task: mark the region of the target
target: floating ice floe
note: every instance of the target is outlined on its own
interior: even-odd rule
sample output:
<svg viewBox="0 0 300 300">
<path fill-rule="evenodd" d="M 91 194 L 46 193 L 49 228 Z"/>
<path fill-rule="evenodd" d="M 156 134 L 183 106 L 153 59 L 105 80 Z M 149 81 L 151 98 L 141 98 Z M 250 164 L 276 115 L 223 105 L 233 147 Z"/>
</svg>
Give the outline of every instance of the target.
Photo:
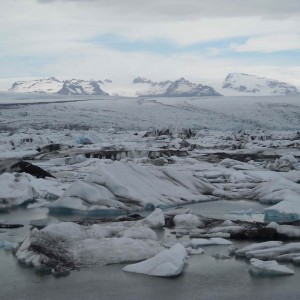
<svg viewBox="0 0 300 300">
<path fill-rule="evenodd" d="M 298 253 L 292 253 L 280 255 L 276 258 L 278 260 L 276 261 L 287 262 L 296 262 L 297 259 L 300 258 L 300 252 L 296 252 Z"/>
<path fill-rule="evenodd" d="M 40 230 L 36 229 L 32 230 L 27 238 L 21 245 L 17 251 L 16 255 L 18 260 L 30 265 L 37 267 L 46 267 L 50 268 L 55 272 L 64 272 L 81 267 L 99 266 L 108 264 L 134 261 L 138 261 L 152 257 L 159 253 L 163 248 L 157 240 L 156 233 L 149 228 L 142 226 L 134 226 L 135 222 L 119 223 L 108 225 L 103 225 L 81 226 L 77 224 L 69 222 L 64 222 L 57 224 L 52 224 Z"/>
<path fill-rule="evenodd" d="M 215 227 L 209 230 L 209 233 L 220 233 L 218 232 L 233 234 L 235 233 L 236 234 L 241 232 L 245 230 L 245 227 L 238 225 L 233 225 L 231 226 Z"/>
<path fill-rule="evenodd" d="M 8 173 L 0 174 L 0 209 L 7 207 L 17 206 L 34 199 L 38 196 L 38 193 L 34 190 L 30 184 L 30 175 L 24 174 L 13 173 L 13 174 Z"/>
<path fill-rule="evenodd" d="M 272 260 L 273 261 L 263 261 L 258 259 L 252 258 L 250 261 L 251 264 L 249 268 L 249 272 L 254 275 L 257 276 L 269 276 L 290 275 L 294 275 L 294 271 L 291 269 L 283 265 L 279 265 L 276 261 Z"/>
<path fill-rule="evenodd" d="M 298 243 L 289 243 L 284 245 L 262 249 L 252 250 L 246 252 L 245 255 L 248 258 L 255 258 L 259 259 L 268 260 L 272 259 L 277 260 L 278 257 L 285 254 L 297 253 L 300 252 L 300 242 L 296 242 Z"/>
<path fill-rule="evenodd" d="M 189 255 L 197 255 L 205 253 L 203 252 L 205 251 L 201 248 L 199 248 L 195 249 L 191 247 L 187 247 L 186 249 Z"/>
<path fill-rule="evenodd" d="M 190 244 L 193 248 L 197 248 L 202 246 L 219 245 L 231 245 L 232 243 L 232 242 L 227 240 L 223 238 L 219 238 L 201 239 L 203 238 L 197 239 L 196 238 L 191 240 Z"/>
<path fill-rule="evenodd" d="M 187 254 L 186 250 L 183 245 L 178 243 L 170 248 L 171 249 L 166 249 L 162 251 L 155 256 L 149 259 L 136 264 L 129 265 L 123 268 L 123 271 L 144 274 L 153 276 L 166 277 L 171 277 L 178 276 L 182 272 Z"/>
<path fill-rule="evenodd" d="M 175 227 L 182 228 L 188 228 L 199 227 L 204 225 L 200 218 L 200 217 L 197 216 L 189 213 L 185 214 L 176 215 L 173 220 L 175 225 Z"/>
<path fill-rule="evenodd" d="M 284 243 L 280 241 L 269 241 L 267 242 L 263 242 L 259 243 L 251 244 L 247 246 L 242 248 L 235 251 L 235 255 L 238 256 L 245 256 L 247 252 L 253 251 L 255 250 L 259 250 L 271 248 L 279 247 Z"/>
<path fill-rule="evenodd" d="M 193 201 L 201 201 L 213 199 L 207 194 L 211 194 L 215 187 L 211 184 L 195 177 L 189 172 L 183 171 L 179 172 L 174 168 L 169 167 L 155 168 L 151 168 L 132 163 L 124 163 L 116 161 L 112 163 L 101 163 L 95 172 L 89 175 L 86 182 L 80 181 L 75 182 L 60 198 L 49 205 L 49 210 L 57 212 L 66 210 L 71 211 L 81 211 L 86 212 L 97 211 L 108 209 L 131 210 L 144 208 L 148 206 L 170 205 L 186 203 Z"/>
</svg>

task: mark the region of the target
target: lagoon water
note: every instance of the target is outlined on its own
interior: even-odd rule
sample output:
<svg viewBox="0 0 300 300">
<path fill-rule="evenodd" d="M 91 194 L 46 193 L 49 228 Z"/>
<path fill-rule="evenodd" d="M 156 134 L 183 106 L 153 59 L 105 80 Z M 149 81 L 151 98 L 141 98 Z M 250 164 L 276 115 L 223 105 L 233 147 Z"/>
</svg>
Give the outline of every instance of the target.
<svg viewBox="0 0 300 300">
<path fill-rule="evenodd" d="M 248 272 L 248 264 L 247 260 L 231 258 L 223 260 L 214 258 L 210 255 L 218 253 L 227 253 L 228 246 L 210 246 L 204 248 L 205 254 L 190 257 L 182 275 L 174 279 L 159 278 L 122 272 L 122 264 L 111 265 L 102 267 L 88 268 L 75 271 L 64 277 L 55 277 L 51 274 L 39 273 L 35 269 L 18 263 L 12 253 L 4 250 L 0 250 L 0 299 L 25 300 L 42 300 L 109 299 L 135 300 L 146 299 L 227 299 L 257 299 L 300 299 L 299 283 L 300 267 L 288 264 L 295 272 L 294 276 L 271 278 L 254 278 Z M 0 240 L 21 241 L 28 233 L 28 224 L 30 220 L 46 217 L 49 210 L 45 208 L 31 209 L 21 209 L 8 213 L 0 213 L 0 219 L 5 220 L 9 223 L 21 223 L 27 225 L 23 228 L 7 230 L 0 234 Z M 219 201 L 207 203 L 194 204 L 189 206 L 194 212 L 213 217 L 228 216 L 232 210 L 261 212 L 264 207 L 256 202 L 243 201 Z M 164 239 L 174 239 L 166 229 L 158 235 Z M 234 247 L 240 247 L 250 242 L 235 242 Z M 248 217 L 253 218 L 249 213 Z"/>
</svg>

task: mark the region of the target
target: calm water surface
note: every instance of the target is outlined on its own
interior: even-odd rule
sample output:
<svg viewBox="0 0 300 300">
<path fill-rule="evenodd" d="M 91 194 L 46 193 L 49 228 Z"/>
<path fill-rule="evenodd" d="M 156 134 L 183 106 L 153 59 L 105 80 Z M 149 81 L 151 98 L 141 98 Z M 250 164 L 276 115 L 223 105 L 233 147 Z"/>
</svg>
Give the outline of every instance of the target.
<svg viewBox="0 0 300 300">
<path fill-rule="evenodd" d="M 0 250 L 0 299 L 25 300 L 42 300 L 109 299 L 135 300 L 148 299 L 244 299 L 273 299 L 300 299 L 300 289 L 299 285 L 300 267 L 287 265 L 295 271 L 295 276 L 271 278 L 254 278 L 247 272 L 248 264 L 246 260 L 232 258 L 224 260 L 215 259 L 210 255 L 218 253 L 226 253 L 228 246 L 210 246 L 204 248 L 205 254 L 190 257 L 181 276 L 171 279 L 158 278 L 142 275 L 126 273 L 121 270 L 124 265 L 120 264 L 101 267 L 90 268 L 72 272 L 69 276 L 61 277 L 38 273 L 34 269 L 18 263 L 11 252 Z M 204 215 L 213 217 L 224 216 L 233 211 L 245 210 L 262 211 L 263 207 L 257 203 L 246 201 L 224 201 L 190 205 L 195 211 Z M 0 220 L 28 224 L 31 219 L 38 219 L 47 216 L 47 209 L 42 208 L 33 210 L 18 210 L 8 214 L 0 214 Z M 28 233 L 28 225 L 21 229 L 8 230 L 0 235 L 0 240 L 21 241 Z M 169 237 L 169 232 L 165 231 L 159 235 Z M 248 243 L 237 242 L 234 246 L 242 246 Z"/>
</svg>

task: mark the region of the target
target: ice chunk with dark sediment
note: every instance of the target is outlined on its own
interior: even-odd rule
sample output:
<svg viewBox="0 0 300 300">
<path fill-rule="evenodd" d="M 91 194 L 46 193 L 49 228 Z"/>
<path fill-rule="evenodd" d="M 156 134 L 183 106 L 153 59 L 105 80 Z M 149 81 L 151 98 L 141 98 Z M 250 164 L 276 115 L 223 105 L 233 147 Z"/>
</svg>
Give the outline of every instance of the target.
<svg viewBox="0 0 300 300">
<path fill-rule="evenodd" d="M 182 272 L 187 254 L 186 250 L 183 245 L 178 243 L 170 248 L 171 249 L 166 249 L 162 251 L 155 256 L 149 259 L 136 264 L 129 265 L 123 268 L 123 271 L 144 274 L 153 276 L 166 277 L 173 277 L 178 275 Z"/>
<path fill-rule="evenodd" d="M 249 268 L 249 272 L 253 275 L 258 276 L 271 276 L 290 275 L 294 275 L 294 271 L 291 269 L 283 265 L 279 265 L 276 261 L 273 260 L 269 261 L 263 261 L 258 259 L 252 258 L 250 261 L 251 264 Z"/>
<path fill-rule="evenodd" d="M 276 230 L 277 233 L 286 237 L 293 238 L 300 238 L 300 226 L 290 225 L 282 225 L 275 223 L 277 222 L 272 222 L 266 226 L 268 227 L 266 228 L 271 228 L 275 230 Z"/>
<path fill-rule="evenodd" d="M 135 222 L 129 222 L 101 225 L 83 226 L 70 222 L 62 222 L 62 223 L 50 225 L 40 230 L 36 228 L 32 230 L 27 238 L 21 245 L 17 251 L 16 255 L 18 260 L 30 265 L 37 267 L 46 267 L 51 269 L 55 272 L 64 272 L 76 269 L 78 267 L 84 267 L 99 266 L 108 264 L 143 260 L 154 256 L 163 249 L 154 231 L 149 228 L 142 226 L 137 226 Z"/>
</svg>

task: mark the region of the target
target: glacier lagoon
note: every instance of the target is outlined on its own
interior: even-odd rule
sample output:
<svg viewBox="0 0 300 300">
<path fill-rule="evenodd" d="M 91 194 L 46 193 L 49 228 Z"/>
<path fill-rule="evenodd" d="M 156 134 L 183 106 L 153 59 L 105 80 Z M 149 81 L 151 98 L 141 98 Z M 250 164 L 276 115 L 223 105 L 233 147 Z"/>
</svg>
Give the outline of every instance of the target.
<svg viewBox="0 0 300 300">
<path fill-rule="evenodd" d="M 146 194 L 159 201 L 158 205 L 174 208 L 179 205 L 205 217 L 264 222 L 264 209 L 281 202 L 286 194 L 299 195 L 299 124 L 300 106 L 298 97 L 240 97 L 168 98 L 70 97 L 0 93 L 1 117 L 1 159 L 25 159 L 53 174 L 56 179 L 37 179 L 28 175 L 5 176 L 5 180 L 12 180 L 20 190 L 35 191 L 34 203 L 29 204 L 26 209 L 7 208 L 10 212 L 0 212 L 0 219 L 10 223 L 20 223 L 26 226 L 18 229 L 1 229 L 0 241 L 22 242 L 29 233 L 28 223 L 32 220 L 48 217 L 48 206 L 58 199 L 66 205 L 70 204 L 66 196 L 74 197 L 70 190 L 71 184 L 80 180 L 89 186 L 83 195 L 76 197 L 78 214 L 56 216 L 66 222 L 80 219 L 80 209 L 88 207 L 95 215 L 108 209 L 106 198 L 94 197 L 94 188 L 110 198 L 116 207 L 124 205 L 131 213 L 137 212 L 143 215 L 145 193 L 135 185 L 142 173 L 147 185 L 156 182 Z M 299 275 L 299 266 L 287 263 L 295 271 L 295 275 L 287 278 L 254 278 L 249 275 L 247 261 L 234 258 L 221 260 L 210 255 L 227 254 L 228 246 L 208 246 L 203 254 L 190 257 L 182 275 L 174 279 L 153 278 L 135 274 L 122 273 L 123 264 L 86 268 L 72 272 L 66 277 L 53 277 L 20 264 L 10 252 L 0 250 L 1 269 L 7 274 L 1 280 L 3 296 L 8 299 L 38 299 L 42 293 L 44 299 L 64 296 L 65 300 L 81 295 L 88 299 L 100 298 L 152 299 L 158 295 L 168 298 L 182 299 L 183 297 L 213 299 L 264 298 L 281 299 L 285 297 L 298 299 L 297 279 Z M 67 149 L 40 153 L 36 148 L 52 143 L 68 145 Z M 116 180 L 123 169 L 130 173 L 125 184 Z M 14 194 L 8 191 L 10 201 L 17 203 L 23 201 L 18 193 Z M 91 143 L 78 143 L 78 137 L 89 136 Z M 168 229 L 158 232 L 159 239 L 163 239 L 170 233 Z M 234 246 L 241 247 L 252 242 L 234 241 Z M 184 243 L 188 237 L 178 236 L 177 241 Z M 103 170 L 101 180 L 96 176 L 99 169 Z M 158 179 L 166 181 L 169 185 L 161 185 Z M 187 131 L 181 129 L 191 128 L 191 137 Z M 113 181 L 113 188 L 105 189 Z M 283 220 L 288 212 L 282 212 Z M 285 158 L 287 154 L 295 159 Z M 95 178 L 88 178 L 92 172 Z M 111 159 L 119 160 L 120 165 Z M 106 206 L 100 208 L 92 205 Z"/>
</svg>

